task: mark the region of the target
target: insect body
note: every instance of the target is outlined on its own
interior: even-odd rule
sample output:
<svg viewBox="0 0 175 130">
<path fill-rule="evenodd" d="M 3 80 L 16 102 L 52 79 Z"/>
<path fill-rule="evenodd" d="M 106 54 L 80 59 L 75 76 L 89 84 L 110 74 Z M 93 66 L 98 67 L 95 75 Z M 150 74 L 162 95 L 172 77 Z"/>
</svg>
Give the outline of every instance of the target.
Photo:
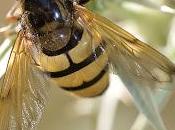
<svg viewBox="0 0 175 130">
<path fill-rule="evenodd" d="M 42 52 L 36 56 L 36 60 L 41 67 L 45 73 L 49 74 L 52 79 L 57 82 L 55 83 L 65 90 L 72 92 L 78 95 L 87 97 L 94 96 L 101 94 L 107 86 L 108 84 L 107 55 L 103 54 L 103 50 L 100 46 L 101 39 L 98 35 L 94 36 L 97 40 L 92 41 L 89 33 L 77 21 L 73 19 L 74 15 L 72 11 L 73 9 L 73 5 L 65 2 L 48 0 L 42 1 L 36 1 L 31 4 L 31 0 L 29 1 L 25 1 L 24 7 L 27 12 L 25 18 L 28 23 L 23 25 L 28 27 L 30 25 L 32 29 L 27 29 L 32 32 L 37 33 L 39 36 L 37 40 L 36 39 L 36 44 L 40 43 L 39 48 Z M 91 46 L 93 44 L 97 44 L 93 51 Z M 28 38 L 30 41 L 30 36 Z M 95 43 L 90 43 L 94 41 Z"/>
<path fill-rule="evenodd" d="M 144 86 L 149 86 L 156 87 L 157 83 L 171 82 L 175 72 L 175 68 L 174 64 L 161 54 L 149 46 L 137 39 L 133 36 L 108 20 L 100 16 L 93 13 L 82 6 L 88 0 L 79 0 L 75 1 L 69 0 L 20 0 L 19 3 L 22 10 L 20 21 L 21 27 L 15 44 L 11 53 L 7 69 L 2 81 L 0 95 L 1 95 L 0 106 L 0 128 L 3 130 L 9 130 L 13 129 L 17 130 L 28 129 L 34 129 L 41 117 L 46 100 L 45 99 L 48 86 L 54 85 L 58 86 L 67 91 L 79 96 L 86 97 L 91 97 L 101 95 L 107 89 L 109 82 L 109 71 L 113 71 L 115 74 L 117 73 L 126 85 L 130 84 Z"/>
</svg>

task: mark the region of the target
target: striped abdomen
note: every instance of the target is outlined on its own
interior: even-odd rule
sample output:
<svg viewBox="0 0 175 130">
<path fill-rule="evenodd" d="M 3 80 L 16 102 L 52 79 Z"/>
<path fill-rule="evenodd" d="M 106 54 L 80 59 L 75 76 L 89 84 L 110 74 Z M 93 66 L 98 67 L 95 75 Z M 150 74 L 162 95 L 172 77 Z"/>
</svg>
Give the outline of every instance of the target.
<svg viewBox="0 0 175 130">
<path fill-rule="evenodd" d="M 73 93 L 79 96 L 90 97 L 100 95 L 105 91 L 108 86 L 109 82 L 109 75 L 107 61 L 107 56 L 103 51 L 103 49 L 99 46 L 98 46 L 102 39 L 97 36 L 95 36 L 95 40 L 92 41 L 92 40 L 88 33 L 81 28 L 75 27 L 74 26 L 73 31 L 73 32 L 68 44 L 64 47 L 63 48 L 56 51 L 53 51 L 43 50 L 43 53 L 40 58 L 40 64 L 45 72 L 47 72 L 56 83 L 59 86 L 65 90 Z M 97 47 L 91 47 L 92 43 L 90 42 L 96 42 Z M 91 48 L 95 48 L 94 50 Z"/>
</svg>

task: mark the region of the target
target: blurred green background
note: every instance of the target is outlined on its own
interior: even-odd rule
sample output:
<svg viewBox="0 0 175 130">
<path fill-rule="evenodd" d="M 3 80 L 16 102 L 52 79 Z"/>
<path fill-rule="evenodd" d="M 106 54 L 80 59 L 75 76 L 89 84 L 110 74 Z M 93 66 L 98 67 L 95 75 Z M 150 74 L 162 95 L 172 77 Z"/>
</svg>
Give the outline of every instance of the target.
<svg viewBox="0 0 175 130">
<path fill-rule="evenodd" d="M 61 90 L 57 88 L 52 88 L 51 91 L 50 97 L 46 111 L 37 130 L 154 130 L 148 122 L 148 125 L 142 116 L 138 117 L 139 113 L 132 101 L 131 97 L 118 78 L 114 77 L 111 81 L 110 89 L 106 93 L 104 96 L 92 99 L 80 99 L 76 97 L 73 97 Z M 175 25 L 173 8 L 175 4 L 173 0 L 132 0 L 93 0 L 86 6 L 90 9 L 108 18 L 125 29 L 133 34 L 140 39 L 149 43 L 174 61 L 175 61 L 175 48 L 174 50 L 175 42 L 175 29 L 174 25 Z M 173 93 L 161 103 L 161 106 L 166 105 L 162 111 L 162 116 L 166 125 L 169 130 L 175 130 L 175 104 L 174 95 Z M 0 21 L 1 25 L 5 25 L 5 16 L 8 11 L 13 4 L 15 0 L 2 0 L 0 7 Z M 160 11 L 166 3 L 168 9 L 163 12 Z M 166 95 L 160 95 L 160 99 L 164 96 Z"/>
</svg>

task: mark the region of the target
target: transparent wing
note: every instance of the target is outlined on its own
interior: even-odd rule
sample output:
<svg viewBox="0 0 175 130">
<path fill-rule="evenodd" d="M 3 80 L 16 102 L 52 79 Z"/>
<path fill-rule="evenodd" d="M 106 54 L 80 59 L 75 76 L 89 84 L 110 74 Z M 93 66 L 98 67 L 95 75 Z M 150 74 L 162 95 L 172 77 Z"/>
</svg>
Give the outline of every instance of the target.
<svg viewBox="0 0 175 130">
<path fill-rule="evenodd" d="M 109 63 L 111 66 L 111 70 L 115 73 L 119 75 L 125 85 L 132 96 L 137 106 L 140 110 L 154 125 L 157 129 L 162 130 L 166 130 L 166 129 L 161 119 L 157 106 L 156 106 L 152 97 L 152 91 L 150 91 L 150 88 L 160 87 L 163 88 L 174 88 L 174 83 L 175 65 L 171 61 L 154 49 L 148 45 L 142 42 L 118 26 L 114 24 L 105 18 L 93 13 L 85 8 L 78 5 L 75 5 L 76 12 L 76 16 L 78 20 L 93 36 L 97 36 L 93 34 L 96 34 L 100 35 L 102 40 L 103 41 L 101 45 L 104 49 L 107 54 L 109 59 Z"/>
<path fill-rule="evenodd" d="M 101 37 L 103 41 L 103 44 L 101 44 L 105 49 L 109 57 L 109 61 L 111 64 L 114 72 L 119 74 L 120 77 L 126 77 L 127 79 L 131 79 L 135 82 L 139 82 L 139 83 L 147 85 L 152 85 L 148 87 L 155 87 L 155 83 L 170 82 L 172 81 L 173 76 L 175 73 L 175 65 L 167 58 L 151 47 L 136 38 L 118 26 L 114 24 L 105 18 L 93 13 L 86 9 L 82 7 L 77 5 L 76 7 L 77 9 L 77 15 L 78 13 L 80 19 L 79 20 L 85 27 L 90 32 L 95 32 L 102 36 Z"/>
<path fill-rule="evenodd" d="M 46 90 L 49 84 L 47 82 L 47 77 L 41 72 L 38 69 L 34 64 L 33 60 L 26 45 L 28 45 L 27 41 L 23 37 L 22 33 L 20 33 L 12 50 L 8 65 L 7 70 L 4 76 L 1 81 L 0 88 L 1 86 L 1 90 L 0 95 L 1 95 L 0 104 L 0 129 L 3 130 L 22 130 L 24 129 L 31 130 L 35 128 L 41 118 L 42 113 L 45 105 L 46 99 L 46 94 L 47 96 Z"/>
</svg>

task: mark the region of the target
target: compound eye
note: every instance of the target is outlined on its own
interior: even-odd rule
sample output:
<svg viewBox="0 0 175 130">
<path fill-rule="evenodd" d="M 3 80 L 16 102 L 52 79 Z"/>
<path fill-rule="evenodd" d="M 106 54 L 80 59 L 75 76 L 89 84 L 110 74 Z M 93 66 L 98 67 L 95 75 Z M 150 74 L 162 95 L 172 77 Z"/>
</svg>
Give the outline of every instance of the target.
<svg viewBox="0 0 175 130">
<path fill-rule="evenodd" d="M 28 17 L 29 21 L 33 28 L 38 29 L 39 29 L 45 25 L 45 20 L 43 16 L 39 14 L 29 14 Z"/>
<path fill-rule="evenodd" d="M 79 0 L 79 4 L 82 5 L 86 4 L 86 3 L 90 1 L 88 0 Z"/>
</svg>

